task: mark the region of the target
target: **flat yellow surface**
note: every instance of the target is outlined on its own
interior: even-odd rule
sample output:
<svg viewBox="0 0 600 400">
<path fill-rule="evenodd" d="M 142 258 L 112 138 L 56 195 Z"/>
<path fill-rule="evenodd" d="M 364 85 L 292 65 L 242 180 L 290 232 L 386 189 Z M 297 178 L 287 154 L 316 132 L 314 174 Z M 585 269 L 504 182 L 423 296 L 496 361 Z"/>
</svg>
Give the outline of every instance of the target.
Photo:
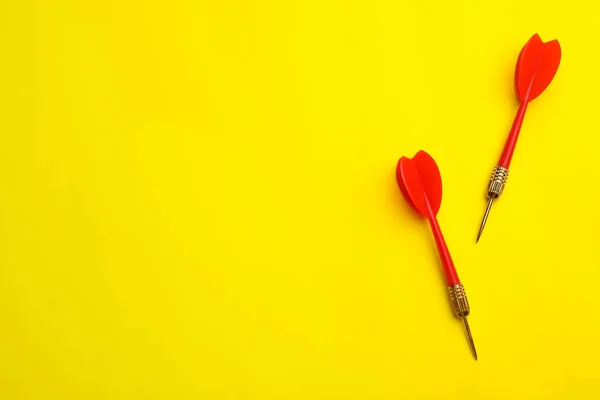
<svg viewBox="0 0 600 400">
<path fill-rule="evenodd" d="M 600 3 L 507 0 L 499 2 L 307 1 L 5 1 L 0 4 L 0 86 L 0 399 L 81 399 L 168 399 L 600 399 L 600 231 L 599 182 L 598 56 Z M 476 363 L 470 355 L 460 322 L 451 315 L 435 246 L 427 224 L 411 210 L 396 187 L 394 172 L 398 157 L 428 150 L 441 168 L 445 195 L 439 219 L 472 305 L 471 325 L 480 357 Z M 505 193 L 494 209 L 481 242 L 475 246 L 475 237 L 485 204 L 484 191 L 517 108 L 513 85 L 514 66 L 519 50 L 534 32 L 561 42 L 564 57 L 555 80 L 528 110 Z"/>
</svg>

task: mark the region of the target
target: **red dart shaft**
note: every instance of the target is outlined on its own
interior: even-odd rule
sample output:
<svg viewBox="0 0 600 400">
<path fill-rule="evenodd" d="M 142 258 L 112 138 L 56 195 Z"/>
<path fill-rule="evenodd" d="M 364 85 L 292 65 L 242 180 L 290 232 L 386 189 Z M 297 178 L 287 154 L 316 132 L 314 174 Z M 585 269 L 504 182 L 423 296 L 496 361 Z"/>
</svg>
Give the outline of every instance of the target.
<svg viewBox="0 0 600 400">
<path fill-rule="evenodd" d="M 434 215 L 428 218 L 435 240 L 442 263 L 444 271 L 448 286 L 454 286 L 460 283 L 451 255 L 447 246 L 438 222 Z"/>
<path fill-rule="evenodd" d="M 510 131 L 502 153 L 499 160 L 498 165 L 501 167 L 508 169 L 510 165 L 511 161 L 516 145 L 523 121 L 527 107 L 528 102 L 525 98 L 525 100 L 521 102 Z"/>
</svg>

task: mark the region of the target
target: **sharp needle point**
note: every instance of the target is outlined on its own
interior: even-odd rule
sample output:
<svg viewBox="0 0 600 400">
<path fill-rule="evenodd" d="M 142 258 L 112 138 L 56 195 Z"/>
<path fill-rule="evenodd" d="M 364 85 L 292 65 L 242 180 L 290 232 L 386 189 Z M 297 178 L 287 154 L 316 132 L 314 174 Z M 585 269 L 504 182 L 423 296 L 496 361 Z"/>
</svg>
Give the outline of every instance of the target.
<svg viewBox="0 0 600 400">
<path fill-rule="evenodd" d="M 488 218 L 489 213 L 491 209 L 493 202 L 494 198 L 490 198 L 482 221 L 480 227 L 477 237 L 476 242 L 478 242 L 480 238 Z"/>
<path fill-rule="evenodd" d="M 470 347 L 475 360 L 479 359 L 478 358 L 474 343 L 470 329 L 467 319 L 466 315 L 465 317 L 462 318 L 464 323 L 469 342 Z"/>
</svg>

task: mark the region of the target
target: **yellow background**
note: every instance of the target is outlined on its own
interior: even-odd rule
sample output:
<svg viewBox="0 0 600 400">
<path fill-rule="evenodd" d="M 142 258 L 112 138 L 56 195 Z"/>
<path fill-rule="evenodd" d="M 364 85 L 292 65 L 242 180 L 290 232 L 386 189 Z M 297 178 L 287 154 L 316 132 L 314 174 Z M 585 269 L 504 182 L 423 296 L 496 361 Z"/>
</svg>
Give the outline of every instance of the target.
<svg viewBox="0 0 600 400">
<path fill-rule="evenodd" d="M 554 3 L 515 0 L 498 2 L 308 1 L 4 1 L 0 4 L 0 107 L 0 399 L 39 399 L 591 399 L 600 397 L 600 295 L 598 122 L 600 5 L 591 1 Z M 433 155 L 442 171 L 444 198 L 439 220 L 472 305 L 471 323 L 480 359 L 472 360 L 460 322 L 451 315 L 435 246 L 427 224 L 411 210 L 396 187 L 394 172 L 397 159 L 423 149 Z M 484 191 L 517 108 L 513 85 L 514 66 L 519 50 L 535 31 L 545 40 L 559 38 L 564 57 L 554 82 L 529 108 L 504 195 L 494 208 L 480 244 L 474 243 L 485 204 Z"/>
</svg>

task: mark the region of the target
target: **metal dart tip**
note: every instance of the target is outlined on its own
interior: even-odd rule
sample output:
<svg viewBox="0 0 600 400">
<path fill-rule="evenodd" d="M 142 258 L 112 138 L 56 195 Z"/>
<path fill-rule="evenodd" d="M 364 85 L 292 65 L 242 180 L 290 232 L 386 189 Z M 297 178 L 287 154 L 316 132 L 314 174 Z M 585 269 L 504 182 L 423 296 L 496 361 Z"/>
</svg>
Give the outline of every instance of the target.
<svg viewBox="0 0 600 400">
<path fill-rule="evenodd" d="M 480 238 L 488 218 L 493 202 L 494 198 L 490 198 L 482 221 L 480 227 L 477 237 L 476 242 L 478 242 Z"/>
<path fill-rule="evenodd" d="M 470 329 L 467 318 L 466 316 L 462 318 L 464 323 L 467 335 L 469 342 L 469 346 L 476 361 L 478 358 L 474 343 Z"/>
</svg>

